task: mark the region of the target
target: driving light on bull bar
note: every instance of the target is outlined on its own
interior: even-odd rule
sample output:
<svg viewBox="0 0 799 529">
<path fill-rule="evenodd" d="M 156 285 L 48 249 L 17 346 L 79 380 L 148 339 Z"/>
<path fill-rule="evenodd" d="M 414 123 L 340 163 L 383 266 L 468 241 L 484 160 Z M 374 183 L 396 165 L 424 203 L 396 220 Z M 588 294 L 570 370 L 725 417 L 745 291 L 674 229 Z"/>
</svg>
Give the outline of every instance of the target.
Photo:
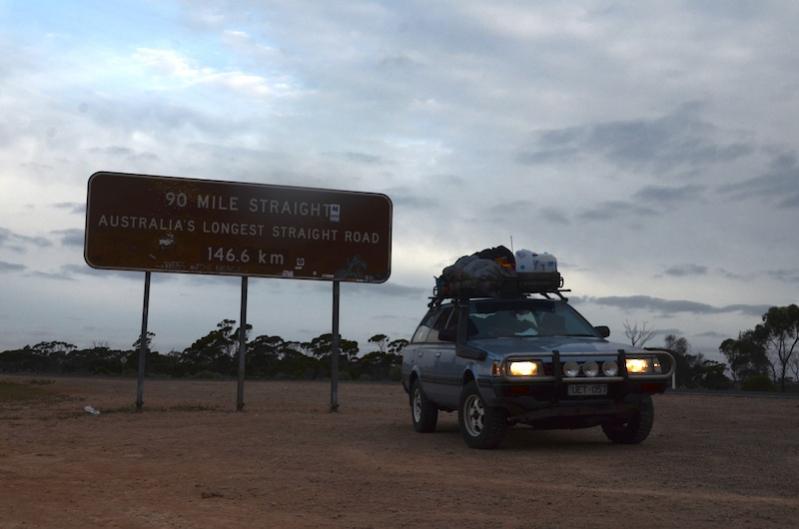
<svg viewBox="0 0 799 529">
<path fill-rule="evenodd" d="M 596 377 L 599 372 L 599 367 L 596 361 L 589 361 L 584 363 L 581 367 L 583 374 L 587 377 Z"/>
<path fill-rule="evenodd" d="M 614 361 L 605 361 L 602 365 L 602 371 L 606 376 L 613 377 L 618 374 L 618 364 Z"/>
<path fill-rule="evenodd" d="M 643 358 L 626 358 L 626 369 L 629 374 L 642 374 L 647 373 L 650 369 L 650 360 Z"/>
<path fill-rule="evenodd" d="M 659 360 L 660 359 L 654 358 L 652 361 L 653 369 L 655 373 L 662 373 L 662 366 Z"/>
<path fill-rule="evenodd" d="M 576 377 L 579 373 L 580 367 L 577 363 L 573 361 L 568 361 L 563 366 L 563 375 L 570 378 Z"/>
<path fill-rule="evenodd" d="M 539 362 L 531 361 L 511 361 L 508 365 L 508 373 L 512 376 L 537 376 L 542 372 Z"/>
</svg>

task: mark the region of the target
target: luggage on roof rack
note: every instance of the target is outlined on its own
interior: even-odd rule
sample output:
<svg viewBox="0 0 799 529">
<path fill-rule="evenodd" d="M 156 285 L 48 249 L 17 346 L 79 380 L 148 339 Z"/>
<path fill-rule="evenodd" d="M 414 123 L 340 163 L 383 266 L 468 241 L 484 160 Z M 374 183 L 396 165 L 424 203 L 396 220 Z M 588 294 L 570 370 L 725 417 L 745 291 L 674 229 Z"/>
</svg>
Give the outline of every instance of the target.
<svg viewBox="0 0 799 529">
<path fill-rule="evenodd" d="M 559 272 L 518 272 L 513 255 L 504 245 L 459 258 L 454 264 L 443 269 L 441 276 L 436 278 L 436 285 L 433 292 L 433 299 L 483 297 L 513 297 L 530 293 L 557 293 L 563 285 L 563 279 Z"/>
</svg>

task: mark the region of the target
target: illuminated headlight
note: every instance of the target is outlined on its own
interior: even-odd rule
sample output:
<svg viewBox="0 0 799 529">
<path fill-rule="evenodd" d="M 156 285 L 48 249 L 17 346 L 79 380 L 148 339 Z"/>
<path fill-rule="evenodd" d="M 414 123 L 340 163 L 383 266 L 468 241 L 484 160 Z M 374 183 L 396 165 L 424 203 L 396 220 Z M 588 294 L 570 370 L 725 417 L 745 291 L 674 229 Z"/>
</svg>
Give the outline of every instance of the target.
<svg viewBox="0 0 799 529">
<path fill-rule="evenodd" d="M 590 377 L 596 377 L 599 372 L 599 367 L 596 361 L 590 361 L 582 364 L 582 371 L 585 376 Z"/>
<path fill-rule="evenodd" d="M 576 362 L 570 361 L 563 364 L 563 374 L 567 377 L 571 377 L 569 378 L 575 377 L 579 374 L 580 366 Z"/>
<path fill-rule="evenodd" d="M 602 371 L 605 376 L 612 377 L 616 376 L 618 373 L 618 364 L 614 361 L 605 361 L 602 365 Z"/>
<path fill-rule="evenodd" d="M 512 376 L 536 376 L 542 373 L 540 362 L 531 361 L 511 361 L 508 365 L 508 374 Z"/>
<path fill-rule="evenodd" d="M 650 360 L 643 358 L 626 358 L 626 369 L 629 374 L 644 374 L 650 371 Z"/>
</svg>

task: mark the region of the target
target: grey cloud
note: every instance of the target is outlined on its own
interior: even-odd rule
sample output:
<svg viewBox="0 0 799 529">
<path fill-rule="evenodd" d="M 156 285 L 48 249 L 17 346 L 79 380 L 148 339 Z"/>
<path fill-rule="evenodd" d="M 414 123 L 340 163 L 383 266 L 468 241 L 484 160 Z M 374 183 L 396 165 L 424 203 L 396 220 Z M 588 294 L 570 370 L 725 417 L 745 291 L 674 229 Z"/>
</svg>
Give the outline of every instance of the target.
<svg viewBox="0 0 799 529">
<path fill-rule="evenodd" d="M 687 185 L 678 187 L 660 186 L 648 186 L 641 189 L 635 193 L 634 197 L 640 200 L 654 202 L 663 205 L 671 205 L 677 203 L 682 203 L 700 198 L 705 188 L 704 186 L 694 185 Z"/>
<path fill-rule="evenodd" d="M 70 210 L 71 213 L 80 214 L 85 214 L 86 208 L 84 203 L 70 202 L 62 202 L 58 203 L 54 203 L 53 206 L 58 209 L 65 209 Z"/>
<path fill-rule="evenodd" d="M 37 278 L 46 279 L 63 280 L 68 281 L 75 280 L 72 276 L 64 272 L 56 273 L 37 271 L 33 271 L 28 274 L 29 275 Z"/>
<path fill-rule="evenodd" d="M 590 125 L 538 131 L 534 135 L 532 145 L 518 154 L 517 159 L 520 163 L 533 164 L 555 161 L 567 161 L 585 156 L 600 156 L 619 166 L 638 168 L 648 168 L 657 173 L 696 168 L 707 165 L 734 160 L 751 152 L 753 147 L 743 143 L 719 143 L 713 138 L 721 133 L 717 127 L 699 118 L 702 104 L 690 103 L 681 106 L 671 113 L 654 119 L 643 118 L 635 120 L 602 122 Z"/>
<path fill-rule="evenodd" d="M 534 212 L 537 220 L 554 224 L 568 225 L 572 223 L 565 212 L 560 209 L 549 206 L 541 207 L 537 205 L 532 201 L 526 200 L 516 200 L 508 202 L 500 203 L 490 207 L 488 210 L 488 217 L 492 219 L 506 224 L 509 217 L 522 216 L 528 216 Z"/>
<path fill-rule="evenodd" d="M 348 151 L 341 153 L 336 153 L 335 155 L 350 161 L 363 164 L 375 165 L 388 163 L 383 157 L 366 153 Z"/>
<path fill-rule="evenodd" d="M 117 129 L 131 131 L 137 130 L 158 131 L 163 134 L 194 130 L 210 134 L 214 136 L 241 132 L 242 124 L 228 118 L 218 118 L 196 109 L 165 102 L 154 97 L 146 97 L 139 99 L 118 100 L 94 96 L 82 105 L 83 114 L 105 129 Z M 133 150 L 123 146 L 111 146 L 109 151 L 98 150 L 95 154 L 138 156 Z"/>
<path fill-rule="evenodd" d="M 720 267 L 715 269 L 719 274 L 726 278 L 736 280 L 751 279 L 753 276 L 753 274 L 742 274 L 730 271 L 724 268 Z"/>
<path fill-rule="evenodd" d="M 35 162 L 26 162 L 20 164 L 20 167 L 27 169 L 35 173 L 42 174 L 48 173 L 54 169 L 52 165 Z"/>
<path fill-rule="evenodd" d="M 443 185 L 448 186 L 462 186 L 467 184 L 469 182 L 464 177 L 453 174 L 432 174 L 434 175 L 429 175 L 429 179 L 437 182 Z"/>
<path fill-rule="evenodd" d="M 387 283 L 379 286 L 381 294 L 393 296 L 395 295 L 400 296 L 416 297 L 428 294 L 430 289 L 426 288 L 404 285 L 393 283 Z"/>
<path fill-rule="evenodd" d="M 699 337 L 704 337 L 724 339 L 730 337 L 726 335 L 725 334 L 714 331 L 706 331 L 701 333 L 695 334 L 692 336 Z"/>
<path fill-rule="evenodd" d="M 386 296 L 394 298 L 401 297 L 419 298 L 424 296 L 428 289 L 389 282 L 378 284 L 372 284 L 352 282 L 343 282 L 341 285 L 341 293 L 343 297 L 351 294 L 361 296 Z M 331 285 L 329 281 L 307 281 L 307 288 L 317 292 L 331 293 Z"/>
<path fill-rule="evenodd" d="M 378 63 L 379 67 L 391 70 L 401 70 L 403 71 L 422 66 L 422 63 L 419 62 L 404 54 L 396 54 L 398 55 L 384 56 Z"/>
<path fill-rule="evenodd" d="M 395 206 L 404 207 L 415 209 L 433 209 L 439 207 L 440 203 L 434 199 L 420 194 L 407 187 L 396 187 L 385 190 L 385 194 L 389 196 Z"/>
<path fill-rule="evenodd" d="M 64 278 L 71 278 L 76 275 L 96 277 L 121 278 L 131 280 L 143 281 L 144 277 L 144 272 L 119 270 L 108 270 L 91 268 L 87 265 L 68 264 L 60 266 L 60 275 Z M 151 275 L 151 282 L 158 283 L 168 281 L 172 279 L 171 274 L 163 273 L 155 273 Z"/>
<path fill-rule="evenodd" d="M 360 295 L 375 295 L 393 297 L 423 298 L 431 290 L 424 288 L 399 284 L 389 282 L 375 285 L 359 283 L 347 283 L 345 287 L 347 292 L 351 292 Z"/>
<path fill-rule="evenodd" d="M 718 307 L 703 303 L 686 300 L 671 300 L 641 295 L 629 296 L 589 297 L 583 297 L 580 301 L 619 308 L 626 310 L 647 310 L 659 312 L 663 314 L 686 313 L 706 315 L 736 312 L 754 316 L 760 316 L 768 310 L 768 305 L 735 304 Z"/>
<path fill-rule="evenodd" d="M 65 229 L 63 230 L 54 230 L 50 232 L 59 237 L 61 241 L 61 244 L 68 246 L 83 247 L 84 243 L 84 229 Z"/>
<path fill-rule="evenodd" d="M 34 245 L 40 247 L 45 247 L 53 245 L 48 239 L 38 236 L 28 236 L 16 233 L 4 228 L 0 227 L 0 247 L 6 247 L 18 251 L 24 251 L 24 245 Z"/>
<path fill-rule="evenodd" d="M 654 332 L 655 335 L 659 335 L 663 336 L 670 335 L 678 335 L 678 336 L 682 334 L 682 330 L 675 328 L 666 328 L 662 329 L 655 329 Z"/>
<path fill-rule="evenodd" d="M 738 182 L 721 186 L 719 190 L 734 199 L 739 200 L 755 197 L 774 200 L 780 208 L 799 208 L 799 165 L 795 154 L 782 154 L 773 160 L 769 170 L 763 175 Z"/>
<path fill-rule="evenodd" d="M 771 270 L 766 272 L 767 275 L 773 279 L 784 282 L 791 283 L 799 283 L 799 269 L 780 269 L 778 270 Z"/>
<path fill-rule="evenodd" d="M 419 317 L 406 315 L 390 314 L 378 314 L 371 316 L 371 319 L 381 321 L 381 320 L 396 321 L 402 321 L 407 322 L 418 323 Z"/>
<path fill-rule="evenodd" d="M 145 152 L 137 152 L 127 147 L 121 146 L 109 146 L 107 147 L 97 147 L 89 149 L 89 153 L 103 155 L 111 157 L 123 157 L 131 161 L 158 161 L 159 157 L 153 153 Z"/>
<path fill-rule="evenodd" d="M 706 266 L 694 264 L 684 264 L 670 267 L 665 270 L 664 274 L 677 277 L 704 275 L 706 275 L 708 271 Z"/>
<path fill-rule="evenodd" d="M 99 147 L 91 148 L 89 152 L 97 154 L 104 154 L 114 156 L 129 156 L 135 154 L 133 150 L 129 148 L 120 146 L 111 146 L 107 147 Z"/>
<path fill-rule="evenodd" d="M 632 202 L 613 200 L 615 201 L 605 201 L 594 207 L 585 210 L 578 214 L 579 218 L 590 221 L 603 221 L 617 219 L 632 214 L 639 216 L 648 217 L 659 214 L 655 209 Z"/>
<path fill-rule="evenodd" d="M 241 281 L 240 277 L 223 275 L 189 274 L 185 274 L 181 279 L 185 281 L 197 285 L 225 285 L 233 287 L 237 285 L 240 285 Z M 250 285 L 253 281 L 249 281 Z"/>
<path fill-rule="evenodd" d="M 553 207 L 545 207 L 540 209 L 541 213 L 540 219 L 554 223 L 566 225 L 571 224 L 571 222 L 563 211 Z"/>
<path fill-rule="evenodd" d="M 0 273 L 5 272 L 12 272 L 25 270 L 26 266 L 21 264 L 5 262 L 6 261 L 0 261 Z"/>
</svg>

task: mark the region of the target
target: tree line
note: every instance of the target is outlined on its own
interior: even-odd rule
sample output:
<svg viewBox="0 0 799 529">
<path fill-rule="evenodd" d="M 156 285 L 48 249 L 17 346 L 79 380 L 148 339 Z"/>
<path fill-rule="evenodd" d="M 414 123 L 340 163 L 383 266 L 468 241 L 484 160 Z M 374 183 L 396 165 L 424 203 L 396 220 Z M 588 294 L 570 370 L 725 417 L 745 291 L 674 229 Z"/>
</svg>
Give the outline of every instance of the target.
<svg viewBox="0 0 799 529">
<path fill-rule="evenodd" d="M 79 349 L 73 344 L 61 341 L 42 342 L 19 349 L 0 352 L 0 372 L 14 373 L 25 372 L 64 374 L 129 375 L 136 374 L 140 343 L 138 338 L 128 350 L 112 349 L 106 344 L 98 343 L 89 348 Z M 216 327 L 181 351 L 174 350 L 164 354 L 150 349 L 154 333 L 148 332 L 146 339 L 146 370 L 148 375 L 181 378 L 224 378 L 236 376 L 238 367 L 239 330 L 235 320 L 223 319 Z M 313 380 L 330 377 L 330 357 L 332 349 L 332 333 L 322 334 L 307 342 L 285 340 L 279 336 L 261 335 L 249 340 L 252 326 L 248 324 L 245 329 L 246 343 L 246 372 L 248 378 Z M 376 334 L 367 341 L 374 350 L 358 357 L 360 349 L 357 341 L 340 338 L 339 375 L 341 379 L 365 380 L 400 380 L 401 352 L 408 342 L 405 338 L 392 340 L 384 334 Z"/>
<path fill-rule="evenodd" d="M 727 338 L 718 346 L 728 363 L 706 359 L 702 353 L 694 353 L 686 338 L 671 334 L 665 337 L 664 346 L 674 354 L 677 386 L 688 388 L 766 390 L 795 388 L 799 380 L 799 306 L 770 307 L 754 328 L 739 333 L 737 338 Z M 136 371 L 140 341 L 136 340 L 128 350 L 112 349 L 101 343 L 82 349 L 62 341 L 41 342 L 21 349 L 0 352 L 0 372 L 26 372 L 67 374 L 133 375 Z M 154 333 L 148 333 L 146 367 L 149 376 L 211 378 L 236 377 L 238 362 L 238 328 L 235 320 L 224 319 L 216 327 L 181 351 L 162 353 L 150 349 Z M 330 377 L 331 333 L 322 334 L 307 342 L 285 340 L 279 336 L 261 335 L 249 340 L 251 326 L 247 324 L 247 376 L 251 378 L 292 379 L 317 379 Z M 400 380 L 401 350 L 409 343 L 404 339 L 392 340 L 384 334 L 376 334 L 367 340 L 373 351 L 359 357 L 359 342 L 341 337 L 339 367 L 341 379 L 380 380 Z M 625 322 L 625 334 L 633 346 L 641 347 L 656 335 L 652 330 Z"/>
<path fill-rule="evenodd" d="M 678 387 L 715 389 L 774 390 L 778 388 L 783 392 L 799 384 L 799 306 L 793 304 L 788 306 L 772 307 L 761 317 L 761 321 L 751 329 L 739 332 L 738 338 L 726 338 L 718 347 L 728 363 L 706 359 L 702 353 L 693 354 L 686 338 L 671 334 L 665 337 L 664 346 L 672 352 L 676 361 L 676 382 Z M 655 335 L 654 331 L 648 330 L 645 323 L 641 326 L 625 322 L 625 333 L 632 345 L 641 347 Z"/>
</svg>

